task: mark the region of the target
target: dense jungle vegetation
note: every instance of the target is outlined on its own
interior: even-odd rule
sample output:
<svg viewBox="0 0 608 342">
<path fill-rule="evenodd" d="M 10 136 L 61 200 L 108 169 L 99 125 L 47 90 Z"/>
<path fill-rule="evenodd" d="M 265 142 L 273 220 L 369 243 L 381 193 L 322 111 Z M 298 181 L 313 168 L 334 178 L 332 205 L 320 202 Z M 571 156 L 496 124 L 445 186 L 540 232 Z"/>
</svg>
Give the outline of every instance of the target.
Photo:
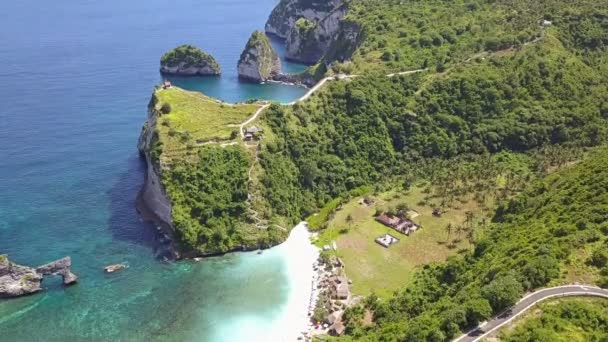
<svg viewBox="0 0 608 342">
<path fill-rule="evenodd" d="M 335 71 L 350 73 L 359 73 L 363 71 L 379 70 L 385 73 L 422 68 L 442 69 L 449 65 L 454 65 L 484 51 L 497 51 L 512 47 L 520 47 L 543 36 L 542 21 L 547 20 L 566 32 L 579 31 L 571 37 L 587 46 L 597 46 L 606 45 L 607 39 L 601 26 L 601 18 L 605 16 L 608 5 L 605 1 L 579 0 L 575 1 L 551 0 L 532 1 L 528 0 L 432 0 L 428 1 L 412 0 L 391 0 L 385 1 L 353 0 L 349 2 L 350 9 L 345 21 L 348 27 L 357 27 L 361 32 L 357 41 L 357 49 L 344 45 L 353 43 L 342 38 L 326 57 L 325 62 L 345 59 L 349 62 L 332 65 Z M 600 19 L 600 26 L 594 19 Z"/>
<path fill-rule="evenodd" d="M 265 174 L 263 181 L 270 206 L 276 214 L 298 219 L 309 214 L 328 201 L 360 186 L 378 184 L 389 176 L 413 174 L 412 163 L 422 158 L 448 158 L 467 153 L 493 153 L 504 150 L 522 152 L 552 144 L 583 146 L 595 146 L 605 141 L 608 133 L 608 90 L 605 74 L 597 73 L 597 65 L 588 65 L 551 33 L 543 41 L 506 55 L 494 56 L 453 68 L 441 74 L 420 74 L 388 78 L 382 75 L 362 77 L 346 82 L 333 82 L 317 96 L 293 107 L 273 106 L 264 113 L 264 120 L 271 126 L 276 138 L 265 144 L 260 158 Z"/>
</svg>

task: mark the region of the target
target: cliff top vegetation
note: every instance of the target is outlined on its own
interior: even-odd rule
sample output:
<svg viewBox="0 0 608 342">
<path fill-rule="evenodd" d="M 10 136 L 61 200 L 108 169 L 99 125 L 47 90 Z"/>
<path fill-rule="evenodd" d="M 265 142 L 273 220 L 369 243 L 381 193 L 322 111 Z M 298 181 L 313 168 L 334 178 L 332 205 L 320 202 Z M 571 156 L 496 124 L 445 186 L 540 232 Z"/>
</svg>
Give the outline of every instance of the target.
<svg viewBox="0 0 608 342">
<path fill-rule="evenodd" d="M 259 109 L 262 104 L 231 104 L 222 102 L 198 92 L 187 91 L 174 86 L 168 89 L 157 89 L 150 104 L 160 114 L 159 123 L 156 127 L 159 135 L 159 139 L 163 146 L 163 157 L 168 158 L 179 155 L 187 150 L 210 141 L 227 141 L 237 138 L 239 125 Z"/>
</svg>

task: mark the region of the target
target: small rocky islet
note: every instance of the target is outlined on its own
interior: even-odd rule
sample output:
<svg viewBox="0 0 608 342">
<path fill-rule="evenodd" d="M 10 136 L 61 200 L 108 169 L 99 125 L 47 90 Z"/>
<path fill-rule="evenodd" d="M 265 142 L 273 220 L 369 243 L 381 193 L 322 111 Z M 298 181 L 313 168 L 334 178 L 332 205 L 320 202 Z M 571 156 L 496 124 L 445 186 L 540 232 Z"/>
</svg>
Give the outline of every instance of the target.
<svg viewBox="0 0 608 342">
<path fill-rule="evenodd" d="M 71 272 L 71 258 L 68 256 L 53 262 L 34 268 L 13 263 L 9 260 L 7 255 L 0 255 L 0 298 L 12 298 L 32 294 L 43 290 L 42 283 L 44 275 L 57 275 L 62 276 L 64 285 L 68 286 L 76 283 L 78 279 L 76 275 Z"/>
<path fill-rule="evenodd" d="M 216 60 L 212 55 L 206 53 L 199 48 L 192 45 L 181 45 L 164 54 L 161 58 L 160 63 L 160 72 L 165 75 L 188 76 L 217 76 L 221 74 L 221 70 L 220 66 Z"/>
<path fill-rule="evenodd" d="M 262 82 L 273 78 L 281 72 L 281 63 L 278 55 L 273 48 L 268 38 L 264 32 L 258 31 L 254 31 L 250 37 L 241 55 L 237 65 L 239 78 L 246 81 L 257 82 Z"/>
</svg>

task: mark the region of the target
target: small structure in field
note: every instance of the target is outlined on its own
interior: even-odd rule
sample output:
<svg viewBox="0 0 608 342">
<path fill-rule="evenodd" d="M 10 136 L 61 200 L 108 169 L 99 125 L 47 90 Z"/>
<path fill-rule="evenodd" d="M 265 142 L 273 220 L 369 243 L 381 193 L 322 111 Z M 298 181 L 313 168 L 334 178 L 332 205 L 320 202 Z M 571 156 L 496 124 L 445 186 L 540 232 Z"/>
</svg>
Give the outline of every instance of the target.
<svg viewBox="0 0 608 342">
<path fill-rule="evenodd" d="M 163 83 L 163 89 L 168 89 L 172 87 L 170 86 L 172 86 L 170 81 L 166 80 Z"/>
<path fill-rule="evenodd" d="M 384 225 L 389 227 L 407 236 L 421 228 L 421 227 L 415 224 L 415 223 L 408 219 L 395 216 L 391 216 L 386 214 L 383 214 L 375 218 L 376 220 Z"/>
<path fill-rule="evenodd" d="M 248 141 L 253 140 L 259 140 L 261 137 L 262 132 L 263 134 L 263 129 L 260 128 L 256 126 L 251 126 L 245 130 L 244 140 Z"/>
<path fill-rule="evenodd" d="M 375 204 L 375 201 L 373 199 L 366 197 L 364 198 L 362 198 L 359 202 L 360 205 L 367 206 L 367 207 L 371 206 Z"/>
<path fill-rule="evenodd" d="M 382 246 L 386 248 L 389 248 L 390 246 L 399 242 L 399 239 L 389 234 L 385 234 L 384 236 L 381 236 L 375 239 L 376 242 Z"/>
</svg>

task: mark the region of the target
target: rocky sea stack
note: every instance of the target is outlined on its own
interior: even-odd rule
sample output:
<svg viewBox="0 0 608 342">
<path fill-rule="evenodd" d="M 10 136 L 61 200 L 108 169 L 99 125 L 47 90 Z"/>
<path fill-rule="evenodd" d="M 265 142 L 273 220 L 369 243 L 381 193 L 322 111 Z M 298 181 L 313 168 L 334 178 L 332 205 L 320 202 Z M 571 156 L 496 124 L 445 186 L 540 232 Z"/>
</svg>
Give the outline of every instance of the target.
<svg viewBox="0 0 608 342">
<path fill-rule="evenodd" d="M 191 45 L 182 45 L 163 55 L 160 62 L 160 69 L 161 73 L 169 75 L 192 76 L 213 76 L 221 74 L 221 69 L 214 57 L 204 52 L 200 49 Z"/>
<path fill-rule="evenodd" d="M 34 269 L 30 267 L 16 264 L 11 262 L 6 255 L 0 255 L 0 298 L 8 298 L 26 295 L 38 292 L 42 290 L 41 284 L 44 275 L 58 275 L 62 276 L 64 285 L 70 285 L 76 283 L 78 277 L 70 271 L 71 257 L 65 257 L 54 262 L 46 264 Z"/>
<path fill-rule="evenodd" d="M 246 45 L 240 57 L 238 64 L 238 73 L 240 78 L 247 81 L 260 82 L 270 79 L 279 74 L 281 70 L 281 65 L 279 57 L 273 48 L 266 34 L 260 31 L 254 31 Z"/>
</svg>

